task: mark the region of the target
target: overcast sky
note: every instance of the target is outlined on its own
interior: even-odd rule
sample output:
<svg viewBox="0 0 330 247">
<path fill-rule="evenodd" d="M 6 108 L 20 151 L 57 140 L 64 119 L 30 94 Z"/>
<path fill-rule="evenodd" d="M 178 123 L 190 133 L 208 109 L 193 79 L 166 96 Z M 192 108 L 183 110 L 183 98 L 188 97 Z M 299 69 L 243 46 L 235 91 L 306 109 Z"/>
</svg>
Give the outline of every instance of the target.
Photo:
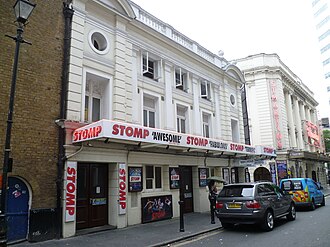
<svg viewBox="0 0 330 247">
<path fill-rule="evenodd" d="M 215 54 L 220 50 L 224 51 L 224 57 L 229 60 L 259 53 L 277 53 L 281 59 L 313 92 L 320 105 L 318 109 L 320 118 L 326 116 L 325 105 L 327 101 L 325 94 L 325 88 L 322 84 L 324 80 L 319 49 L 312 12 L 311 0 L 205 0 L 201 1 L 191 0 L 132 0 L 138 5 L 161 20 L 169 24 L 179 31 Z"/>
</svg>

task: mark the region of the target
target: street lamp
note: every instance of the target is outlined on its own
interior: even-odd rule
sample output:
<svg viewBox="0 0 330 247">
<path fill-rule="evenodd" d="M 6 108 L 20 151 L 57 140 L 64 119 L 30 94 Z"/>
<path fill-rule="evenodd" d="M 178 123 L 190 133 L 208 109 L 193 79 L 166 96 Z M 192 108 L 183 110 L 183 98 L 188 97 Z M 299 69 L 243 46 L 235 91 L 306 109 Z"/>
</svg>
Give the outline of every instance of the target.
<svg viewBox="0 0 330 247">
<path fill-rule="evenodd" d="M 15 94 L 16 83 L 18 62 L 19 50 L 21 43 L 25 43 L 32 44 L 25 41 L 22 36 L 24 29 L 24 25 L 28 19 L 36 5 L 31 3 L 27 0 L 17 0 L 13 8 L 15 13 L 17 24 L 17 35 L 14 37 L 7 35 L 5 36 L 12 38 L 16 43 L 15 55 L 12 74 L 11 89 L 9 103 L 9 108 L 7 122 L 6 138 L 5 142 L 4 157 L 2 180 L 0 207 L 0 246 L 7 246 L 7 223 L 6 218 L 7 208 L 7 175 L 11 168 L 12 160 L 10 156 L 11 150 L 10 141 L 11 143 L 11 132 L 13 121 L 14 100 Z"/>
</svg>

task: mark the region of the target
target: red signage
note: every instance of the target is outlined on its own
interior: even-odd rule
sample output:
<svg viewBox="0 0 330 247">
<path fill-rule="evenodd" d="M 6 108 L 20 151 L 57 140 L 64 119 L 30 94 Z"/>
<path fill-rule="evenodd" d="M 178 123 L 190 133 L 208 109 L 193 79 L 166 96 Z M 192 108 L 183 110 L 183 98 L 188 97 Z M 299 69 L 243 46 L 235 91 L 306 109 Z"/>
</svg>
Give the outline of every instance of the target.
<svg viewBox="0 0 330 247">
<path fill-rule="evenodd" d="M 102 127 L 100 126 L 94 126 L 96 127 L 91 127 L 87 129 L 78 130 L 74 131 L 73 136 L 73 140 L 74 142 L 86 140 L 96 138 L 99 136 L 102 130 Z"/>
<path fill-rule="evenodd" d="M 276 97 L 277 90 L 276 83 L 275 81 L 271 81 L 271 97 L 273 109 L 273 114 L 275 122 L 275 129 L 276 133 L 277 147 L 278 149 L 282 149 L 283 147 L 282 140 L 282 136 L 280 127 L 279 116 L 279 111 L 277 103 L 277 95 Z"/>
<path fill-rule="evenodd" d="M 66 208 L 66 214 L 65 221 L 68 222 L 73 221 L 75 220 L 75 216 L 76 196 L 76 183 L 77 167 L 77 163 L 75 162 L 68 161 L 67 163 L 66 178 L 66 205 L 65 210 Z"/>
<path fill-rule="evenodd" d="M 126 190 L 127 184 L 126 177 L 127 179 L 126 172 L 126 166 L 124 163 L 120 163 L 119 166 L 119 204 L 119 214 L 126 214 L 127 203 L 126 200 Z"/>
<path fill-rule="evenodd" d="M 233 153 L 239 153 L 257 155 L 256 148 L 249 145 L 236 143 L 203 137 L 204 136 L 198 136 L 153 128 L 146 127 L 139 125 L 129 124 L 131 123 L 118 122 L 104 119 L 77 129 L 73 133 L 73 143 L 96 139 L 102 139 L 102 138 L 133 141 L 144 143 L 150 143 L 159 145 L 163 145 L 197 149 L 221 152 L 223 151 Z M 273 156 L 274 152 L 270 155 Z"/>
</svg>

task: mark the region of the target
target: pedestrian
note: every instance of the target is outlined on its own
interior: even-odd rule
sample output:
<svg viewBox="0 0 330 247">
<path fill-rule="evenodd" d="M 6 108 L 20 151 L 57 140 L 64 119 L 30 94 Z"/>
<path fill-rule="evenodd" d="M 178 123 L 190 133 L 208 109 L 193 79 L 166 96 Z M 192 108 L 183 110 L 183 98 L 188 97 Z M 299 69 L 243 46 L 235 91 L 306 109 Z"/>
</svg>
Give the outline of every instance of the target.
<svg viewBox="0 0 330 247">
<path fill-rule="evenodd" d="M 216 202 L 217 190 L 215 182 L 215 180 L 211 180 L 208 182 L 209 198 L 210 206 L 211 220 L 211 224 L 215 224 L 215 212 Z"/>
</svg>

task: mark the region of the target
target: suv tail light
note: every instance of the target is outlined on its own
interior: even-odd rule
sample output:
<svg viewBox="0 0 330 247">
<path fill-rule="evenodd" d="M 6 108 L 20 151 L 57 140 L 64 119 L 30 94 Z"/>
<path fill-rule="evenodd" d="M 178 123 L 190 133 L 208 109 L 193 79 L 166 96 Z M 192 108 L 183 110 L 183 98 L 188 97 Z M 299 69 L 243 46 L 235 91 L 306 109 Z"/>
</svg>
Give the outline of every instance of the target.
<svg viewBox="0 0 330 247">
<path fill-rule="evenodd" d="M 222 202 L 216 202 L 216 209 L 222 209 L 224 205 Z"/>
<path fill-rule="evenodd" d="M 260 209 L 261 207 L 260 203 L 255 200 L 251 201 L 247 201 L 245 204 L 247 208 L 254 209 Z"/>
</svg>

